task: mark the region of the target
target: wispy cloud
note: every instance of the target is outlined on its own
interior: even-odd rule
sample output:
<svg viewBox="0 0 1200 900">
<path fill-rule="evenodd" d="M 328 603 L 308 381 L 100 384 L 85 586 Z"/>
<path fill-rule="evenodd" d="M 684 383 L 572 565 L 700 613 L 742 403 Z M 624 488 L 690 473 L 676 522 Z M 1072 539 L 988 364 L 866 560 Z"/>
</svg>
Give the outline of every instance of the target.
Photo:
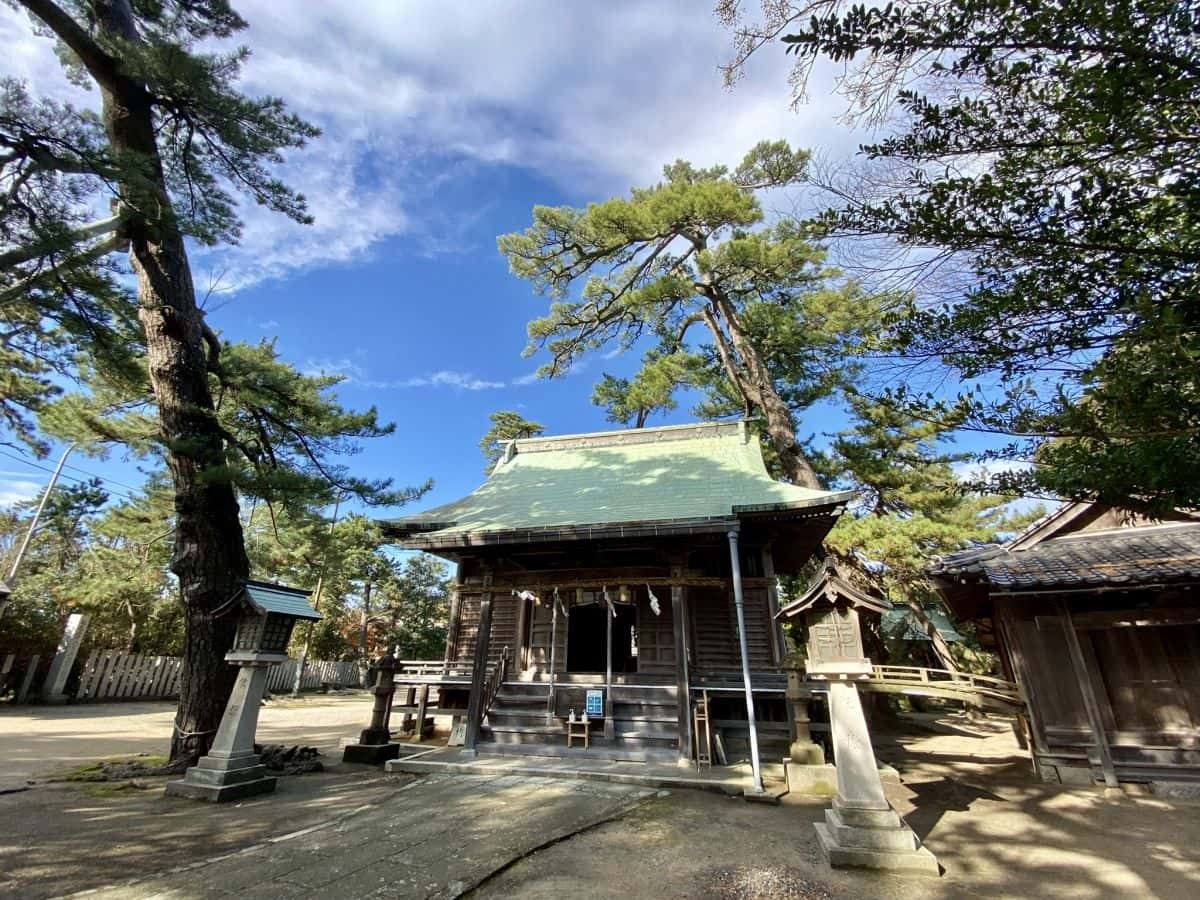
<svg viewBox="0 0 1200 900">
<path fill-rule="evenodd" d="M 441 370 L 426 376 L 419 376 L 396 382 L 386 383 L 393 387 L 404 388 L 431 387 L 447 387 L 462 390 L 474 391 L 497 389 L 507 387 L 506 382 L 489 380 L 477 377 L 471 373 L 448 370 Z"/>
<path fill-rule="evenodd" d="M 338 375 L 343 377 L 347 382 L 362 383 L 367 380 L 367 370 L 362 366 L 346 357 L 338 359 L 327 358 L 306 360 L 301 371 L 305 376 L 314 377 L 325 375 Z"/>
<path fill-rule="evenodd" d="M 340 375 L 345 383 L 376 390 L 405 389 L 428 387 L 472 391 L 499 389 L 509 386 L 508 382 L 482 378 L 468 371 L 440 370 L 426 374 L 399 379 L 381 379 L 371 377 L 364 365 L 345 357 L 337 358 L 308 359 L 301 370 L 307 376 L 330 375 Z M 513 385 L 520 381 L 514 380 Z"/>
<path fill-rule="evenodd" d="M 0 508 L 7 508 L 19 502 L 28 500 L 38 495 L 43 486 L 37 482 L 21 478 L 0 477 Z"/>
<path fill-rule="evenodd" d="M 535 383 L 541 379 L 537 370 L 517 377 L 512 380 L 512 384 L 518 386 L 526 386 Z"/>
<path fill-rule="evenodd" d="M 263 321 L 257 323 L 258 328 L 264 331 L 270 331 L 279 328 L 280 324 L 277 320 L 272 319 Z"/>
<path fill-rule="evenodd" d="M 352 4 L 282 4 L 272 0 L 242 0 L 238 9 L 252 25 L 242 37 L 254 53 L 244 72 L 247 91 L 284 97 L 292 108 L 322 127 L 325 133 L 308 148 L 290 154 L 279 174 L 307 196 L 317 224 L 302 227 L 247 201 L 240 209 L 247 225 L 241 245 L 195 252 L 197 269 L 224 272 L 223 287 L 234 289 L 312 268 L 367 260 L 393 239 L 402 238 L 409 252 L 424 255 L 475 249 L 463 227 L 488 199 L 453 191 L 483 170 L 507 167 L 527 168 L 558 184 L 580 202 L 657 178 L 664 163 L 682 157 L 700 164 L 733 163 L 759 138 L 782 137 L 841 156 L 854 151 L 860 137 L 833 123 L 845 103 L 831 93 L 834 66 L 819 67 L 809 91 L 812 101 L 789 113 L 787 75 L 792 61 L 781 49 L 765 48 L 734 92 L 723 89 L 717 65 L 730 57 L 730 40 L 706 6 L 684 3 L 571 4 L 542 0 L 516 4 L 493 0 L 458 6 L 414 0 L 365 0 Z M 30 81 L 34 89 L 95 107 L 97 94 L 80 92 L 63 77 L 51 40 L 34 36 L 25 15 L 0 3 L 0 39 L 5 47 L 7 72 Z"/>
</svg>

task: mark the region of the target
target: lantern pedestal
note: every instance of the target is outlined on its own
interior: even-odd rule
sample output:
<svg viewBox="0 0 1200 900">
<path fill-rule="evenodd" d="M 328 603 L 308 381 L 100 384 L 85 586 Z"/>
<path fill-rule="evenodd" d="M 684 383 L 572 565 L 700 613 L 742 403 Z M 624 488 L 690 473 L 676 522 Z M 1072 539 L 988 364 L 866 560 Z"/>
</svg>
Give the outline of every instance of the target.
<svg viewBox="0 0 1200 900">
<path fill-rule="evenodd" d="M 885 795 L 856 684 L 846 678 L 859 674 L 851 664 L 820 667 L 833 674 L 829 684 L 829 704 L 836 765 L 837 793 L 823 823 L 814 824 L 819 841 L 832 867 L 856 867 L 939 875 L 938 861 L 891 806 Z M 864 659 L 862 668 L 869 670 L 870 662 Z"/>
<path fill-rule="evenodd" d="M 237 679 L 215 738 L 208 754 L 200 758 L 196 766 L 187 769 L 183 779 L 166 784 L 166 794 L 211 802 L 226 802 L 275 791 L 276 778 L 269 775 L 254 750 L 254 738 L 269 667 L 287 658 L 278 655 L 231 653 L 225 658 L 241 667 Z"/>
</svg>

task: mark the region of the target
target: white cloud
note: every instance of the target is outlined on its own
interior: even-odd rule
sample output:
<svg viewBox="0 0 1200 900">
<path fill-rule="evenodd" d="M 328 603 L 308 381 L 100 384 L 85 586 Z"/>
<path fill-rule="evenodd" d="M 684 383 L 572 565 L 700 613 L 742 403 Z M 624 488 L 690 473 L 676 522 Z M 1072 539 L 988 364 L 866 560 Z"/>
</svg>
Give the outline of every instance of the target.
<svg viewBox="0 0 1200 900">
<path fill-rule="evenodd" d="M 365 366 L 348 358 L 307 359 L 301 371 L 307 376 L 328 375 L 341 375 L 344 379 L 344 383 L 377 390 L 403 389 L 426 387 L 474 391 L 497 389 L 507 387 L 507 382 L 481 378 L 470 372 L 451 370 L 440 370 L 424 375 L 391 380 L 374 378 L 370 376 Z M 525 383 L 516 378 L 512 384 Z"/>
<path fill-rule="evenodd" d="M 400 388 L 423 387 L 448 387 L 463 390 L 476 391 L 502 388 L 507 386 L 505 382 L 488 380 L 477 377 L 470 373 L 447 370 L 441 370 L 426 376 L 415 377 L 396 382 L 383 384 Z"/>
<path fill-rule="evenodd" d="M 280 324 L 277 320 L 271 319 L 256 323 L 261 330 L 268 331 L 279 328 Z"/>
<path fill-rule="evenodd" d="M 957 479 L 962 482 L 975 481 L 991 481 L 996 475 L 1028 472 L 1033 469 L 1033 464 L 1027 461 L 996 459 L 980 461 L 974 460 L 964 461 L 954 464 L 952 469 Z"/>
<path fill-rule="evenodd" d="M 368 258 L 387 240 L 404 235 L 415 253 L 463 252 L 463 224 L 487 202 L 476 197 L 450 208 L 442 189 L 497 164 L 527 168 L 555 181 L 581 200 L 622 191 L 657 177 L 664 163 L 683 156 L 701 164 L 734 163 L 757 139 L 783 137 L 841 155 L 852 150 L 859 138 L 833 121 L 844 102 L 832 95 L 832 68 L 822 69 L 811 87 L 812 102 L 791 113 L 787 77 L 791 62 L 781 47 L 764 49 L 735 91 L 724 90 L 717 66 L 730 56 L 730 40 L 706 5 L 678 0 L 651 3 L 570 4 L 547 0 L 513 4 L 497 0 L 462 5 L 394 0 L 364 0 L 351 4 L 285 4 L 268 0 L 242 0 L 239 10 L 252 27 L 240 37 L 254 52 L 244 74 L 247 91 L 283 96 L 293 109 L 323 127 L 325 134 L 305 150 L 291 153 L 280 174 L 307 196 L 317 224 L 303 227 L 250 203 L 244 204 L 245 236 L 241 246 L 196 252 L 198 274 L 223 273 L 222 286 L 232 289 L 321 265 L 342 264 Z M 0 5 L 0 35 L 9 71 L 34 83 L 34 89 L 98 101 L 64 82 L 49 40 L 32 36 L 23 15 Z"/>
<path fill-rule="evenodd" d="M 513 379 L 512 384 L 519 386 L 526 386 L 534 383 L 540 380 L 539 372 L 536 369 L 535 371 L 519 376 Z"/>
<path fill-rule="evenodd" d="M 326 358 L 322 359 L 307 359 L 301 370 L 305 376 L 313 377 L 323 375 L 339 375 L 344 377 L 347 382 L 356 383 L 363 383 L 367 378 L 367 372 L 364 367 L 347 358 L 337 359 Z"/>
<path fill-rule="evenodd" d="M 44 486 L 36 482 L 21 478 L 0 477 L 0 509 L 7 508 L 19 502 L 26 501 L 38 496 Z"/>
</svg>

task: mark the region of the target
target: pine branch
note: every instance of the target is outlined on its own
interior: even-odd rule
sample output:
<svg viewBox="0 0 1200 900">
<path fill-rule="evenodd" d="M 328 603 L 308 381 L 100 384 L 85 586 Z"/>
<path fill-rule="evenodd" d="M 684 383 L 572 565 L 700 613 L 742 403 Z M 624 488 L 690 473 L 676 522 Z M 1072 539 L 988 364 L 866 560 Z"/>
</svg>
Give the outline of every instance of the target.
<svg viewBox="0 0 1200 900">
<path fill-rule="evenodd" d="M 123 85 L 116 60 L 102 49 L 99 45 L 72 16 L 51 0 L 17 0 L 21 5 L 44 24 L 75 53 L 98 84 L 108 90 L 117 92 Z"/>
</svg>

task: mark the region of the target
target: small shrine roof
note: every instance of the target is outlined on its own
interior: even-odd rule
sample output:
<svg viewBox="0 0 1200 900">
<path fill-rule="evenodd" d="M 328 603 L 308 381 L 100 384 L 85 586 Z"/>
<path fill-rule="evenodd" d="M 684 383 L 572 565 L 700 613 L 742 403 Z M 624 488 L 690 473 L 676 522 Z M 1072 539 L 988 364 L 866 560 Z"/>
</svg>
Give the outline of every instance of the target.
<svg viewBox="0 0 1200 900">
<path fill-rule="evenodd" d="M 243 588 L 233 599 L 243 598 L 259 612 L 264 614 L 275 613 L 305 620 L 318 621 L 323 617 L 311 606 L 310 599 L 311 591 L 265 582 L 247 580 Z"/>
<path fill-rule="evenodd" d="M 892 609 L 890 602 L 885 599 L 869 594 L 853 585 L 839 570 L 836 564 L 831 560 L 827 560 L 799 597 L 782 607 L 775 616 L 779 617 L 792 618 L 819 603 L 834 605 L 841 603 L 882 614 Z"/>
<path fill-rule="evenodd" d="M 485 483 L 466 497 L 415 515 L 382 522 L 384 531 L 403 545 L 417 548 L 450 547 L 480 542 L 497 542 L 529 533 L 582 538 L 610 526 L 735 521 L 739 516 L 775 513 L 800 517 L 836 515 L 854 492 L 826 492 L 778 482 L 767 474 L 757 438 L 749 434 L 743 422 L 688 425 L 513 440 Z"/>
</svg>

